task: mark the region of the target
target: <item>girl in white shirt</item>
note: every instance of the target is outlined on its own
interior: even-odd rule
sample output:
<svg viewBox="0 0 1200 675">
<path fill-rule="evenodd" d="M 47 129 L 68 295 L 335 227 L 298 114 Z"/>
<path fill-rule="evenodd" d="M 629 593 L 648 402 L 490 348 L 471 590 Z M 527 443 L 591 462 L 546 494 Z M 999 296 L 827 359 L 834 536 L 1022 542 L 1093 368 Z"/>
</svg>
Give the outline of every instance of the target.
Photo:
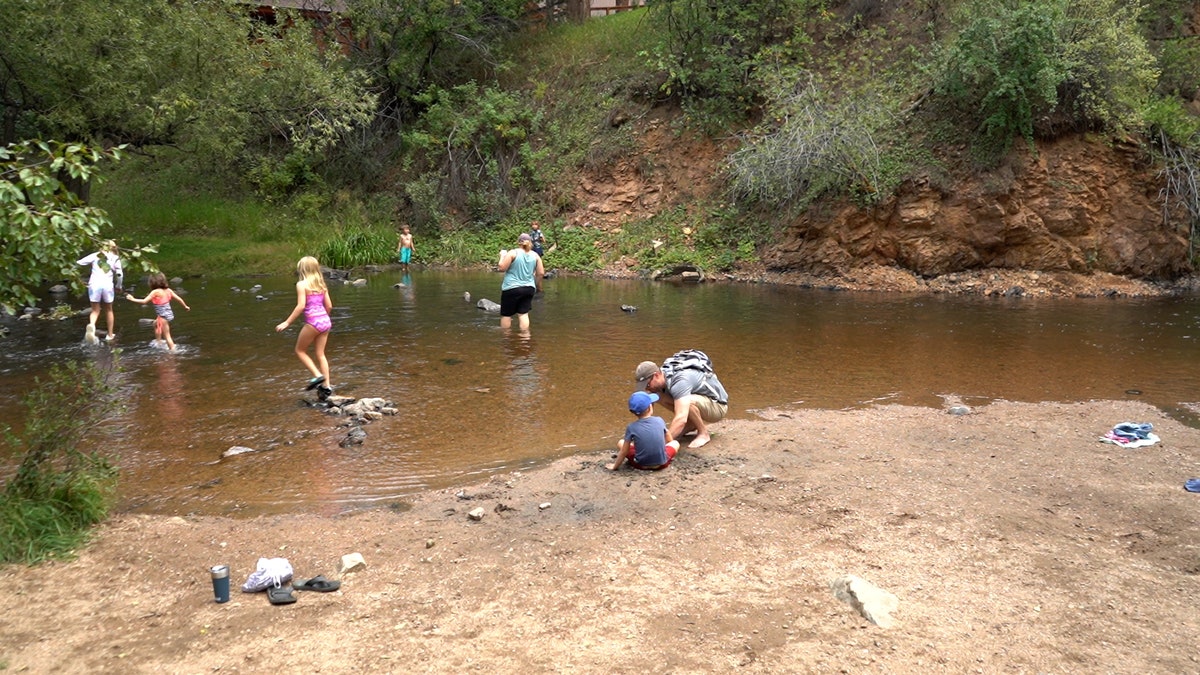
<svg viewBox="0 0 1200 675">
<path fill-rule="evenodd" d="M 123 273 L 116 243 L 110 239 L 101 244 L 100 250 L 77 261 L 79 265 L 91 265 L 91 274 L 88 284 L 88 292 L 91 308 L 89 323 L 85 332 L 85 339 L 90 343 L 97 344 L 96 325 L 102 306 L 106 313 L 107 328 L 106 341 L 115 339 L 115 320 L 113 308 L 113 302 L 116 290 L 123 287 Z"/>
</svg>

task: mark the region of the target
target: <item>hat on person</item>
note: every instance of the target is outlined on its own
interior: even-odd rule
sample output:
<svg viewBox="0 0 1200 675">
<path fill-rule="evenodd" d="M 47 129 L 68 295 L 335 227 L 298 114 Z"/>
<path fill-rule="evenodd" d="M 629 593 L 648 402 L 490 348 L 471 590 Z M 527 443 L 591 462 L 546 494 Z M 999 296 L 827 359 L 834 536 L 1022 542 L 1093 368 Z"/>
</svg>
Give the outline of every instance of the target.
<svg viewBox="0 0 1200 675">
<path fill-rule="evenodd" d="M 659 400 L 659 395 L 642 391 L 638 391 L 633 393 L 630 397 L 629 402 L 629 408 L 630 412 L 640 415 L 648 409 L 655 401 Z"/>
<path fill-rule="evenodd" d="M 518 238 L 518 242 L 532 241 L 532 236 L 528 233 L 521 233 Z"/>
<path fill-rule="evenodd" d="M 644 361 L 637 366 L 635 372 L 635 381 L 641 384 L 649 380 L 653 375 L 659 371 L 659 366 L 652 361 Z"/>
</svg>

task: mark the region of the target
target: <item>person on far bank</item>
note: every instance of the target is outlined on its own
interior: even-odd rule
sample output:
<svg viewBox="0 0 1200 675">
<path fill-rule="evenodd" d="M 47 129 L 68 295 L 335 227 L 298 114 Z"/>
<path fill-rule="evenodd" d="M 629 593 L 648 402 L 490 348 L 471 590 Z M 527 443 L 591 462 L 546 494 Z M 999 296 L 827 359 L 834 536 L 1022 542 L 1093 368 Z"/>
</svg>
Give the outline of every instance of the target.
<svg viewBox="0 0 1200 675">
<path fill-rule="evenodd" d="M 679 442 L 673 439 L 662 418 L 651 415 L 653 403 L 660 399 L 657 394 L 638 391 L 631 395 L 629 401 L 629 410 L 638 418 L 626 427 L 624 436 L 618 443 L 618 453 L 614 462 L 607 467 L 614 472 L 626 461 L 636 469 L 649 470 L 659 470 L 668 466 L 679 451 Z"/>
<path fill-rule="evenodd" d="M 535 220 L 531 224 L 531 231 L 530 233 L 532 245 L 532 250 L 540 257 L 544 256 L 545 235 L 540 228 L 540 222 Z"/>
<path fill-rule="evenodd" d="M 402 266 L 405 273 L 409 271 L 409 266 L 414 250 L 413 237 L 408 226 L 403 226 L 399 240 L 397 252 L 399 261 Z"/>
<path fill-rule="evenodd" d="M 92 344 L 98 344 L 96 336 L 96 324 L 102 309 L 105 311 L 107 328 L 106 341 L 112 341 L 115 337 L 115 319 L 113 305 L 116 293 L 123 290 L 123 272 L 117 244 L 112 240 L 104 240 L 97 251 L 80 259 L 76 263 L 82 266 L 91 265 L 91 272 L 87 286 L 91 310 L 88 324 L 85 330 L 85 341 Z"/>
<path fill-rule="evenodd" d="M 672 410 L 674 414 L 668 426 L 668 430 L 672 438 L 679 438 L 693 430 L 696 434 L 689 444 L 689 450 L 705 446 L 711 439 L 707 425 L 719 421 L 725 417 L 728 411 L 728 395 L 713 370 L 711 361 L 706 354 L 697 350 L 684 350 L 668 358 L 661 367 L 653 361 L 643 361 L 635 368 L 635 379 L 646 391 L 659 394 L 659 403 Z"/>
<path fill-rule="evenodd" d="M 332 394 L 329 366 L 325 353 L 326 344 L 332 327 L 330 316 L 332 304 L 317 258 L 305 256 L 297 263 L 297 272 L 300 278 L 296 285 L 297 303 L 287 319 L 276 326 L 275 331 L 282 332 L 303 314 L 305 322 L 299 333 L 295 346 L 295 354 L 312 375 L 306 386 L 306 390 L 318 389 L 318 399 L 325 400 Z M 310 346 L 314 347 L 315 359 L 307 353 Z"/>
<path fill-rule="evenodd" d="M 501 249 L 498 266 L 498 270 L 505 273 L 501 286 L 500 315 L 500 327 L 506 330 L 511 329 L 512 317 L 516 315 L 520 332 L 528 332 L 530 323 L 528 315 L 532 308 L 532 301 L 535 294 L 541 291 L 544 269 L 541 257 L 532 252 L 532 236 L 527 233 L 521 233 L 518 238 L 519 248 L 508 250 Z"/>
</svg>

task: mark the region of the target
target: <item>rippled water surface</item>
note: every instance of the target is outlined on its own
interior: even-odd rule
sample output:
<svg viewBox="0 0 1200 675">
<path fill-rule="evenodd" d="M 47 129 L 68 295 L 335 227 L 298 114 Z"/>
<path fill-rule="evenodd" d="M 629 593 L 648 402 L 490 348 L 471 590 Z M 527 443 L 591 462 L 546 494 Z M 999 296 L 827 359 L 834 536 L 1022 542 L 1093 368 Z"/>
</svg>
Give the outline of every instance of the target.
<svg viewBox="0 0 1200 675">
<path fill-rule="evenodd" d="M 174 355 L 150 348 L 151 329 L 138 323 L 153 311 L 124 301 L 117 304 L 120 383 L 126 412 L 92 436 L 119 457 L 123 509 L 155 513 L 261 514 L 299 510 L 326 513 L 399 500 L 417 491 L 472 482 L 494 472 L 532 466 L 555 458 L 610 448 L 630 418 L 625 409 L 634 366 L 643 359 L 661 360 L 682 347 L 707 350 L 731 396 L 731 417 L 751 417 L 755 409 L 779 405 L 844 409 L 879 402 L 940 407 L 948 395 L 976 404 L 996 399 L 1031 401 L 1137 398 L 1195 425 L 1189 404 L 1198 400 L 1197 341 L 1200 337 L 1200 299 L 1193 297 L 1137 300 L 950 298 L 837 293 L 781 287 L 718 284 L 690 285 L 566 278 L 547 280 L 545 296 L 535 302 L 529 339 L 500 332 L 497 317 L 475 308 L 479 298 L 498 300 L 498 274 L 421 271 L 402 279 L 399 273 L 372 274 L 366 287 L 333 287 L 334 327 L 328 353 L 339 394 L 390 398 L 401 413 L 369 424 L 364 444 L 342 449 L 340 420 L 304 406 L 306 373 L 292 352 L 297 330 L 276 334 L 272 328 L 292 310 L 294 291 L 291 278 L 191 280 L 183 284 L 192 312 L 179 311 L 172 331 L 182 350 Z M 0 422 L 20 427 L 20 395 L 55 361 L 113 358 L 111 347 L 88 348 L 80 344 L 86 317 L 60 321 L 4 321 L 11 332 L 0 355 Z M 258 452 L 222 459 L 222 453 L 236 444 Z M 10 470 L 16 459 L 8 449 L 0 464 Z M 258 293 L 232 291 L 258 283 Z"/>
</svg>

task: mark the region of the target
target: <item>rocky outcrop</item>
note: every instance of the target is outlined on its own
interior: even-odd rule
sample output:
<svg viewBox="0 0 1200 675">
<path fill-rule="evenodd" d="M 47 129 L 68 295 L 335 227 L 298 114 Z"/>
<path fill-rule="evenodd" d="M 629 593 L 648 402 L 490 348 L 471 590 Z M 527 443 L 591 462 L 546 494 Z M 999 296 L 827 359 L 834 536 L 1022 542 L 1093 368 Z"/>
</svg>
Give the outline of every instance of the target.
<svg viewBox="0 0 1200 675">
<path fill-rule="evenodd" d="M 915 276 L 917 282 L 952 274 L 1019 271 L 1086 276 L 1105 273 L 1140 281 L 1176 281 L 1191 272 L 1186 213 L 1173 213 L 1164 225 L 1158 170 L 1138 143 L 1099 136 L 1074 135 L 1039 144 L 1035 153 L 1019 141 L 1002 166 L 982 173 L 963 162 L 956 168 L 936 169 L 905 182 L 880 204 L 867 209 L 845 201 L 820 201 L 790 221 L 777 223 L 778 213 L 763 214 L 778 232 L 776 242 L 759 252 L 764 276 L 775 274 L 808 275 L 843 280 L 884 269 Z M 715 140 L 692 133 L 673 133 L 672 113 L 661 107 L 650 111 L 634 133 L 639 151 L 597 162 L 582 174 L 573 195 L 580 208 L 566 215 L 566 228 L 595 228 L 614 235 L 627 225 L 673 209 L 713 203 L 724 188 L 721 165 L 737 143 L 732 137 Z M 666 228 L 655 245 L 692 246 L 694 233 L 690 225 Z M 635 254 L 615 257 L 608 273 L 618 276 L 632 275 L 641 264 Z M 596 246 L 613 246 L 599 239 Z"/>
<path fill-rule="evenodd" d="M 909 181 L 879 206 L 868 210 L 849 205 L 828 209 L 812 208 L 791 224 L 781 241 L 762 257 L 769 269 L 817 273 L 842 272 L 863 265 L 897 266 L 926 277 L 979 269 L 1018 269 L 1085 273 L 1097 271 L 1146 279 L 1174 279 L 1190 271 L 1186 222 L 1182 214 L 1173 214 L 1172 224 L 1164 225 L 1157 173 L 1134 144 L 1105 145 L 1093 139 L 1074 137 L 1039 146 L 1036 154 L 1019 147 L 1007 164 L 991 172 L 974 175 L 947 186 L 928 176 Z"/>
</svg>

